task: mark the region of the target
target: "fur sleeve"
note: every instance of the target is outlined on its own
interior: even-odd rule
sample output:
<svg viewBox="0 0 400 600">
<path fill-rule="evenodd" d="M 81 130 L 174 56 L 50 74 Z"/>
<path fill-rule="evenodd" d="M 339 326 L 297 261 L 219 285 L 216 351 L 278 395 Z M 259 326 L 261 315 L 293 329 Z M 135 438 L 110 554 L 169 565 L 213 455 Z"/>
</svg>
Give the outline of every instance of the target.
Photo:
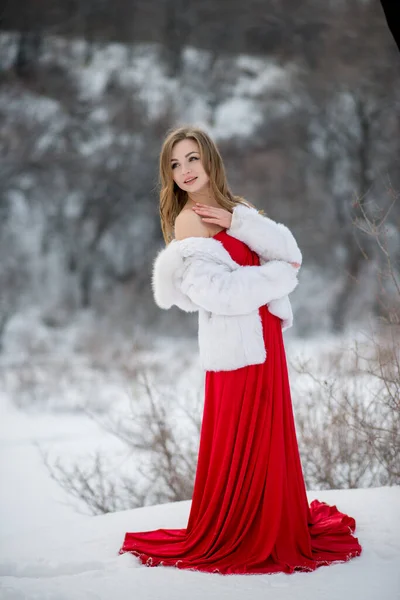
<svg viewBox="0 0 400 600">
<path fill-rule="evenodd" d="M 161 249 L 156 256 L 153 263 L 151 281 L 154 300 L 158 307 L 166 310 L 175 305 L 185 312 L 193 312 L 198 311 L 199 307 L 195 304 L 183 293 L 179 289 L 179 281 L 183 268 L 183 261 L 175 243 L 173 243 L 167 248 Z"/>
<path fill-rule="evenodd" d="M 291 304 L 288 296 L 287 295 L 283 297 L 272 301 L 268 303 L 268 308 L 271 313 L 279 317 L 282 321 L 281 326 L 283 332 L 293 326 L 293 314 Z"/>
<path fill-rule="evenodd" d="M 233 210 L 231 226 L 226 230 L 228 234 L 244 242 L 249 248 L 257 253 L 264 261 L 277 259 L 292 262 L 302 263 L 302 255 L 295 239 L 293 235 L 285 225 L 276 222 L 269 218 L 258 213 L 256 209 L 241 204 L 237 204 Z"/>
<path fill-rule="evenodd" d="M 262 306 L 287 295 L 297 287 L 297 269 L 285 261 L 271 260 L 259 266 L 241 266 L 233 260 L 220 241 L 210 238 L 193 237 L 178 241 L 175 240 L 157 254 L 153 264 L 152 283 L 155 302 L 160 308 L 167 309 L 174 305 L 187 312 L 192 312 L 201 308 L 216 314 L 231 315 L 248 314 Z"/>
<path fill-rule="evenodd" d="M 208 260 L 206 255 L 202 257 L 193 257 L 185 259 L 185 265 L 180 284 L 180 290 L 195 304 L 212 313 L 229 316 L 244 314 L 248 314 L 271 301 L 282 297 L 293 291 L 297 285 L 297 270 L 287 262 L 273 260 L 261 266 L 238 266 L 232 270 L 226 265 L 219 264 L 212 260 Z"/>
</svg>

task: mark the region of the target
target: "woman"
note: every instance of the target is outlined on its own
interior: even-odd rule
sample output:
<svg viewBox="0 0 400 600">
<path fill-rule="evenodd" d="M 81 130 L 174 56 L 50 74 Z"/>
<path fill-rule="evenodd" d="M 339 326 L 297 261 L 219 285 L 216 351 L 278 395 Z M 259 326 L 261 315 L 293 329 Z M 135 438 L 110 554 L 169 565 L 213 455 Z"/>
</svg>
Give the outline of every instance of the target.
<svg viewBox="0 0 400 600">
<path fill-rule="evenodd" d="M 355 527 L 354 519 L 317 500 L 308 505 L 297 443 L 282 332 L 293 324 L 293 316 L 288 296 L 298 284 L 297 275 L 303 257 L 289 228 L 264 216 L 243 199 L 232 195 L 228 187 L 221 157 L 214 143 L 204 131 L 189 127 L 173 130 L 164 141 L 160 159 L 161 188 L 160 201 L 161 226 L 167 246 L 158 253 L 153 264 L 152 283 L 156 304 L 165 310 L 175 305 L 187 312 L 198 312 L 199 325 L 198 336 L 201 363 L 205 371 L 205 398 L 197 467 L 190 513 L 186 528 L 127 533 L 119 553 L 130 552 L 148 566 L 162 565 L 225 574 L 246 574 L 315 570 L 318 566 L 346 560 L 361 554 L 361 547 L 353 534 Z"/>
</svg>

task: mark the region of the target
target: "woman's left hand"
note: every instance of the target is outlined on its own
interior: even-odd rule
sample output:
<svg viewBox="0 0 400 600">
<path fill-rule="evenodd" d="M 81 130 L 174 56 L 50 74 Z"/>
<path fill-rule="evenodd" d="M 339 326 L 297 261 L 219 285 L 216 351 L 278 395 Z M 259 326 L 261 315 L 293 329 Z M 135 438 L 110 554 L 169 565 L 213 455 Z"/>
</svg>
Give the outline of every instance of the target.
<svg viewBox="0 0 400 600">
<path fill-rule="evenodd" d="M 191 209 L 202 218 L 202 221 L 214 224 L 224 228 L 228 228 L 231 226 L 232 214 L 228 210 L 221 208 L 212 207 L 205 204 L 199 203 L 195 203 L 197 204 Z"/>
</svg>

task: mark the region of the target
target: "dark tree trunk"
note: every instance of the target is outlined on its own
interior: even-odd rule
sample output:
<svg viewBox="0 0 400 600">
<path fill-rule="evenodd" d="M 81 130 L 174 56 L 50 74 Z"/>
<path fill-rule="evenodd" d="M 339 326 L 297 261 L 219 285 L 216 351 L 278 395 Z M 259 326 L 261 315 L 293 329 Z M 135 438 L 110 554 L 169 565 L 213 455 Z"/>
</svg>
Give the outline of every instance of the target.
<svg viewBox="0 0 400 600">
<path fill-rule="evenodd" d="M 26 32 L 21 32 L 19 38 L 18 49 L 14 64 L 14 68 L 18 76 L 22 78 L 28 77 L 33 74 L 39 57 L 42 44 L 42 34 L 38 31 L 30 31 Z"/>
</svg>

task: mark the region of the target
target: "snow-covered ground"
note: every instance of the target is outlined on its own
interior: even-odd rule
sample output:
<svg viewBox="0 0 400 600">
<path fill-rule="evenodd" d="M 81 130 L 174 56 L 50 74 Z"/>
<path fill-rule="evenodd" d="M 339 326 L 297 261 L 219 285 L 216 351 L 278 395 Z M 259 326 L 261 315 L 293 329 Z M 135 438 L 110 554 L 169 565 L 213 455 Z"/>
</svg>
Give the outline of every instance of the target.
<svg viewBox="0 0 400 600">
<path fill-rule="evenodd" d="M 114 408 L 123 409 L 129 378 L 124 383 L 118 370 L 97 369 L 97 382 L 89 356 L 79 353 L 75 328 L 60 340 L 48 339 L 49 332 L 40 329 L 43 355 L 37 352 L 25 357 L 17 329 L 8 340 L 8 356 L 3 355 L 0 364 L 3 376 L 0 397 L 0 481 L 0 598 L 5 600 L 34 599 L 59 600 L 125 598 L 131 593 L 141 600 L 204 598 L 269 598 L 289 600 L 344 600 L 353 596 L 365 600 L 395 600 L 400 597 L 400 487 L 350 490 L 309 491 L 309 500 L 316 498 L 333 504 L 356 519 L 356 534 L 363 547 L 363 555 L 347 563 L 323 567 L 312 573 L 242 576 L 226 576 L 188 571 L 167 567 L 150 568 L 142 565 L 132 554 L 118 555 L 125 532 L 164 528 L 185 527 L 190 509 L 190 501 L 129 510 L 92 517 L 84 504 L 70 498 L 49 476 L 39 450 L 49 450 L 51 455 L 70 460 L 81 460 L 100 448 L 119 469 L 118 460 L 123 454 L 122 444 L 78 408 L 87 394 L 86 387 L 78 388 L 80 378 L 91 382 L 90 407 L 94 409 L 97 390 L 102 390 L 99 411 L 103 415 L 106 397 L 112 398 Z M 195 343 L 159 339 L 152 352 L 145 350 L 135 356 L 136 363 L 146 362 L 157 370 L 161 365 L 179 368 L 178 356 L 186 355 L 185 381 L 179 380 L 178 372 L 171 372 L 176 390 L 201 387 L 202 374 L 196 365 L 197 353 Z M 326 337 L 313 343 L 294 339 L 285 338 L 289 359 L 318 355 L 321 361 L 339 341 Z M 65 374 L 70 386 L 53 376 L 54 366 L 61 357 L 69 368 Z M 48 362 L 47 345 L 58 349 L 53 362 Z M 27 387 L 34 388 L 31 405 L 23 392 Z M 97 364 L 105 364 L 110 357 L 96 354 Z M 31 369 L 30 374 L 23 370 L 28 363 Z M 79 328 L 81 340 L 84 331 L 81 323 Z"/>
<path fill-rule="evenodd" d="M 161 567 L 153 568 L 142 565 L 137 558 L 129 554 L 117 555 L 126 531 L 142 531 L 164 527 L 185 527 L 190 507 L 190 501 L 149 507 L 94 517 L 81 518 L 74 528 L 65 519 L 18 531 L 14 534 L 2 535 L 0 554 L 0 597 L 7 600 L 38 599 L 54 600 L 123 599 L 133 597 L 147 600 L 228 599 L 323 600 L 358 598 L 365 600 L 395 600 L 400 597 L 400 532 L 399 519 L 400 487 L 356 490 L 309 492 L 309 499 L 316 497 L 331 504 L 335 503 L 343 511 L 355 516 L 357 524 L 356 534 L 363 546 L 363 555 L 347 563 L 335 564 L 310 573 L 263 575 L 228 576 L 181 570 L 173 567 Z"/>
<path fill-rule="evenodd" d="M 172 528 L 186 526 L 191 501 L 147 507 L 94 517 L 76 512 L 62 490 L 49 477 L 41 461 L 35 442 L 48 446 L 65 455 L 88 451 L 99 445 L 115 453 L 116 446 L 93 421 L 82 415 L 27 414 L 14 408 L 2 396 L 1 411 L 1 472 L 0 598 L 6 600 L 38 599 L 43 600 L 125 599 L 131 593 L 142 600 L 202 598 L 253 598 L 333 600 L 355 597 L 365 600 L 394 600 L 400 597 L 400 487 L 308 492 L 309 501 L 316 497 L 355 517 L 357 525 L 356 533 L 363 547 L 363 554 L 349 563 L 323 567 L 313 573 L 243 576 L 225 576 L 186 571 L 168 567 L 151 568 L 141 565 L 137 558 L 128 554 L 119 556 L 118 551 L 126 531 L 143 531 L 161 527 Z"/>
</svg>

